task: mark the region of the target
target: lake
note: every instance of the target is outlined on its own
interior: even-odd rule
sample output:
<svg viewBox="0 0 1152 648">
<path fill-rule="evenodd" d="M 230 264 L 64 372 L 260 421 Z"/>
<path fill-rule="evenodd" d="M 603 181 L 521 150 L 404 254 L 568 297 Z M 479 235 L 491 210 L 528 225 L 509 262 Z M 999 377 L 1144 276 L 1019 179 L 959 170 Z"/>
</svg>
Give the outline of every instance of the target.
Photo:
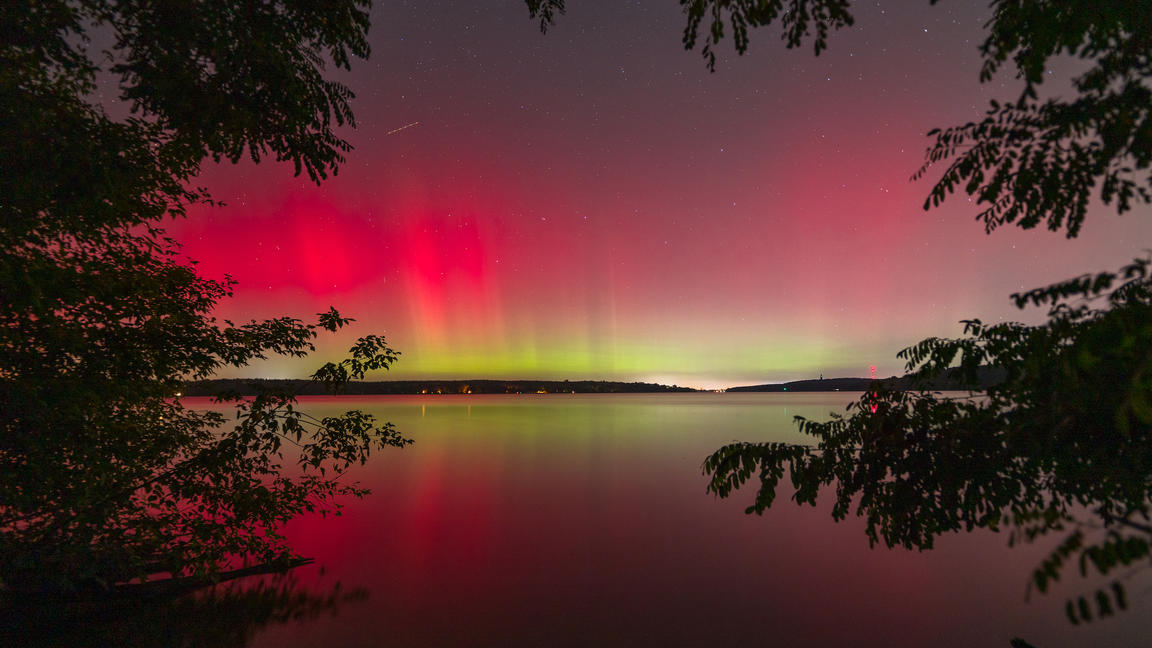
<svg viewBox="0 0 1152 648">
<path fill-rule="evenodd" d="M 792 416 L 824 418 L 856 397 L 848 393 L 734 394 L 701 393 L 654 395 L 380 396 L 301 399 L 301 408 L 318 416 L 359 408 L 392 422 L 416 444 L 380 453 L 349 476 L 374 490 L 369 498 L 349 502 L 342 517 L 300 519 L 285 530 L 299 552 L 317 560 L 292 574 L 292 596 L 315 597 L 314 605 L 287 606 L 286 613 L 265 612 L 236 635 L 256 647 L 325 646 L 709 646 L 726 644 L 800 646 L 1005 646 L 1017 635 L 1040 647 L 1084 645 L 1144 645 L 1149 596 L 1133 590 L 1129 612 L 1082 627 L 1072 626 L 1062 614 L 1068 589 L 1024 599 L 1028 577 L 1052 544 L 1008 549 L 1005 535 L 986 532 L 945 536 L 929 553 L 869 547 L 860 519 L 833 522 L 826 506 L 797 508 L 784 492 L 764 516 L 744 515 L 753 489 L 725 501 L 706 493 L 700 462 L 712 451 L 731 440 L 800 442 Z M 207 400 L 188 399 L 189 407 L 209 407 Z M 1083 582 L 1068 572 L 1077 593 Z"/>
</svg>

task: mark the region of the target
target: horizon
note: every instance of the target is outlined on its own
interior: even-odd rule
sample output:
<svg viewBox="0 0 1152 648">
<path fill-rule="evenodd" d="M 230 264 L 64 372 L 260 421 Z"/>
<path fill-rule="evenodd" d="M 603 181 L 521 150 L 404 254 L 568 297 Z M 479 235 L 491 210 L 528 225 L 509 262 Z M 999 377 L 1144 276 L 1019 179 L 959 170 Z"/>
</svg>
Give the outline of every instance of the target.
<svg viewBox="0 0 1152 648">
<path fill-rule="evenodd" d="M 402 357 L 381 379 L 540 376 L 540 380 L 591 377 L 716 387 L 858 373 L 873 365 L 882 376 L 904 373 L 896 352 L 928 336 L 957 337 L 963 319 L 1040 321 L 1042 309 L 1018 311 L 1008 295 L 1106 267 L 1142 252 L 1134 242 L 1152 239 L 1152 220 L 1111 214 L 1089 219 L 1078 239 L 1008 226 L 987 235 L 963 196 L 923 211 L 932 180 L 908 181 L 922 163 L 929 129 L 963 123 L 981 114 L 989 99 L 1014 99 L 1022 85 L 1008 73 L 980 85 L 978 48 L 989 13 L 983 1 L 936 6 L 883 3 L 856 8 L 856 25 L 838 31 L 818 58 L 806 47 L 789 51 L 764 32 L 742 57 L 720 46 L 715 74 L 679 41 L 684 17 L 677 3 L 637 3 L 613 8 L 574 3 L 544 36 L 521 3 L 496 8 L 480 2 L 390 3 L 372 10 L 371 58 L 336 76 L 353 90 L 358 127 L 340 131 L 354 147 L 338 174 L 318 187 L 277 162 L 206 165 L 200 180 L 225 207 L 198 207 L 168 228 L 204 277 L 237 279 L 235 298 L 223 301 L 215 316 L 240 321 L 288 315 L 308 320 L 331 306 L 358 321 L 338 335 L 320 336 L 316 353 L 304 359 L 277 358 L 218 376 L 305 377 L 366 334 L 383 334 Z M 1074 62 L 1060 60 L 1053 78 L 1065 78 Z"/>
<path fill-rule="evenodd" d="M 1152 248 L 1152 83 L 1152 3 L 1105 2 L 1074 10 L 1048 1 L 634 0 L 619 3 L 518 0 L 126 2 L 44 0 L 2 10 L 4 73 L 0 275 L 6 280 L 0 361 L 0 636 L 53 645 L 247 645 L 253 648 L 474 645 L 855 645 L 1143 645 L 1150 620 L 1135 609 L 1150 580 L 1137 561 L 1152 556 Z"/>
<path fill-rule="evenodd" d="M 661 386 L 686 388 L 701 391 L 727 390 L 732 388 L 787 384 L 797 382 L 851 380 L 868 380 L 869 376 L 839 376 L 803 378 L 792 380 L 718 384 L 711 386 L 703 386 L 638 379 L 634 380 L 597 378 L 539 378 L 507 377 L 495 378 L 471 376 L 464 378 L 440 378 L 436 377 L 418 378 L 392 378 L 385 375 L 356 381 L 356 383 L 432 382 L 504 382 L 511 383 L 522 382 L 526 383 L 539 382 L 561 383 L 566 382 L 601 382 L 631 384 L 653 384 Z M 308 380 L 308 378 L 276 378 L 264 376 L 238 376 L 238 377 L 202 379 L 188 382 L 210 382 L 216 380 L 243 380 L 260 381 L 283 380 Z M 889 376 L 876 376 L 880 380 L 900 377 L 896 374 Z"/>
</svg>

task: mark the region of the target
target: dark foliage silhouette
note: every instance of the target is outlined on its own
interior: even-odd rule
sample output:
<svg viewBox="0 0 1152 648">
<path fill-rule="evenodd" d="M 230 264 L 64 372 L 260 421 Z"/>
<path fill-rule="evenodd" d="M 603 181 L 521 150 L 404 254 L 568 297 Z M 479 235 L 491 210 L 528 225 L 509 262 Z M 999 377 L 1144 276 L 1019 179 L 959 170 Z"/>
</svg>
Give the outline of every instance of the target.
<svg viewBox="0 0 1152 648">
<path fill-rule="evenodd" d="M 67 646 L 77 648 L 121 647 L 125 646 L 167 648 L 175 646 L 190 648 L 211 648 L 248 645 L 258 632 L 269 627 L 338 613 L 341 607 L 366 600 L 370 594 L 364 589 L 346 589 L 338 582 L 323 589 L 305 586 L 290 572 L 254 580 L 234 581 L 179 596 L 149 597 L 136 596 L 85 601 L 69 606 L 45 605 L 43 600 L 15 603 L 0 610 L 0 643 L 7 645 Z"/>
<path fill-rule="evenodd" d="M 892 391 L 877 383 L 844 415 L 825 422 L 798 420 L 801 430 L 814 437 L 814 445 L 736 443 L 720 449 L 704 461 L 710 491 L 726 497 L 751 478 L 761 483 L 750 512 L 761 512 L 773 504 L 780 481 L 788 474 L 798 503 L 814 503 L 822 486 L 835 486 L 834 518 L 843 519 L 853 510 L 866 518 L 871 542 L 927 549 L 941 533 L 979 528 L 1008 529 L 1013 544 L 1055 532 L 1064 534 L 1056 550 L 1036 569 L 1031 585 L 1043 592 L 1071 566 L 1117 578 L 1110 586 L 1067 602 L 1067 617 L 1076 624 L 1126 608 L 1125 568 L 1147 560 L 1152 529 L 1148 514 L 1152 492 L 1152 283 L 1147 260 L 1137 260 L 1117 271 L 1091 274 L 1012 296 L 1018 306 L 1048 306 L 1048 321 L 1042 325 L 965 323 L 965 338 L 924 340 L 900 353 L 923 386 L 920 390 Z M 1028 230 L 1042 224 L 1071 238 L 1079 233 L 1094 200 L 1122 214 L 1152 201 L 1152 7 L 1140 0 L 991 0 L 980 80 L 987 83 L 1007 65 L 1024 85 L 1016 102 L 993 102 L 979 121 L 927 133 L 933 140 L 914 179 L 937 177 L 924 206 L 928 210 L 959 191 L 973 199 L 988 233 L 1008 223 Z M 700 42 L 709 69 L 715 70 L 715 47 L 730 32 L 737 53 L 748 51 L 750 29 L 779 23 L 788 48 L 810 40 L 817 55 L 828 46 L 828 33 L 853 24 L 848 0 L 681 0 L 687 20 L 683 41 L 690 50 Z M 1007 377 L 984 394 L 959 400 L 932 392 L 927 386 L 955 364 L 973 391 L 980 371 L 992 370 Z M 1040 98 L 1050 58 L 1072 56 L 1085 63 L 1069 98 Z M 566 8 L 561 0 L 525 0 L 544 29 Z"/>
<path fill-rule="evenodd" d="M 317 181 L 336 171 L 348 146 L 332 129 L 352 122 L 349 89 L 324 77 L 325 62 L 347 68 L 351 57 L 366 57 L 367 0 L 219 2 L 209 11 L 194 3 L 90 0 L 17 0 L 0 4 L 0 420 L 0 590 L 87 593 L 155 576 L 210 578 L 221 569 L 290 560 L 291 551 L 277 531 L 283 522 L 305 511 L 339 511 L 339 497 L 366 492 L 338 478 L 376 448 L 408 444 L 393 428 L 357 411 L 316 421 L 295 410 L 291 394 L 272 392 L 237 402 L 237 419 L 226 426 L 222 414 L 188 411 L 175 399 L 184 380 L 210 377 L 216 370 L 276 354 L 302 357 L 320 331 L 335 331 L 352 321 L 331 310 L 310 324 L 291 317 L 245 323 L 219 322 L 211 315 L 217 302 L 230 296 L 232 283 L 203 279 L 160 227 L 161 220 L 212 199 L 191 183 L 204 160 L 282 159 Z M 398 356 L 380 337 L 367 336 L 354 345 L 347 360 L 322 367 L 312 379 L 334 389 L 373 370 L 386 369 Z M 96 52 L 92 42 L 110 43 Z"/>
<path fill-rule="evenodd" d="M 1149 506 L 1152 487 L 1152 307 L 1149 262 L 1142 259 L 1114 273 L 1102 273 L 1014 296 L 1018 303 L 1050 304 L 1048 321 L 1042 325 L 966 323 L 967 338 L 926 340 L 901 352 L 915 378 L 930 380 L 955 362 L 974 387 L 978 369 L 990 365 L 1006 368 L 1006 380 L 966 399 L 926 391 L 889 391 L 881 385 L 828 422 L 797 419 L 801 430 L 815 439 L 815 445 L 733 443 L 706 458 L 703 469 L 712 476 L 708 489 L 725 498 L 750 479 L 759 480 L 759 490 L 748 512 L 761 513 L 772 505 L 781 482 L 788 474 L 797 504 L 815 504 L 822 489 L 834 486 L 833 517 L 843 519 L 854 511 L 865 519 L 870 542 L 928 550 L 940 534 L 977 529 L 1007 530 L 1010 543 L 1030 542 L 1047 533 L 1062 533 L 1058 546 L 1034 572 L 1031 585 L 1042 593 L 1071 566 L 1084 575 L 1095 573 L 1116 579 L 1106 587 L 1068 602 L 1068 618 L 1077 623 L 1126 608 L 1125 580 L 1133 577 L 1132 567 L 1146 564 L 1150 548 Z"/>
<path fill-rule="evenodd" d="M 1152 283 L 1148 261 L 1139 259 L 1117 271 L 1091 274 L 1012 296 L 1017 305 L 1049 308 L 1045 325 L 965 323 L 965 338 L 925 340 L 901 352 L 909 370 L 926 383 L 956 364 L 974 391 L 982 366 L 1004 372 L 1006 379 L 979 396 L 958 400 L 928 390 L 895 393 L 878 385 L 849 408 L 850 415 L 825 422 L 798 420 L 801 430 L 813 436 L 815 445 L 733 444 L 720 449 L 703 463 L 711 491 L 725 497 L 754 476 L 761 485 L 750 512 L 761 512 L 772 504 L 779 481 L 789 473 L 797 503 L 814 503 L 821 486 L 836 486 L 833 516 L 841 520 L 853 509 L 867 520 L 870 541 L 926 549 L 940 533 L 979 528 L 1008 529 L 1011 544 L 1054 533 L 1063 534 L 1058 545 L 1035 571 L 1030 585 L 1043 593 L 1072 566 L 1083 575 L 1095 572 L 1115 579 L 1108 586 L 1067 601 L 1066 612 L 1073 624 L 1112 614 L 1128 606 L 1124 581 L 1134 576 L 1129 567 L 1147 562 L 1152 532 L 1148 511 L 1152 494 Z M 1027 229 L 1042 224 L 1071 238 L 1079 233 L 1093 199 L 1122 213 L 1152 201 L 1152 37 L 1152 9 L 1140 2 L 1062 2 L 994 0 L 980 79 L 987 82 L 1010 60 L 1024 86 L 1016 102 L 992 103 L 981 121 L 928 133 L 934 140 L 913 180 L 942 172 L 924 204 L 928 210 L 959 190 L 976 200 L 987 232 L 1009 223 Z M 1038 98 L 1049 58 L 1062 55 L 1079 57 L 1088 68 L 1073 80 L 1075 95 L 1069 100 Z"/>
</svg>

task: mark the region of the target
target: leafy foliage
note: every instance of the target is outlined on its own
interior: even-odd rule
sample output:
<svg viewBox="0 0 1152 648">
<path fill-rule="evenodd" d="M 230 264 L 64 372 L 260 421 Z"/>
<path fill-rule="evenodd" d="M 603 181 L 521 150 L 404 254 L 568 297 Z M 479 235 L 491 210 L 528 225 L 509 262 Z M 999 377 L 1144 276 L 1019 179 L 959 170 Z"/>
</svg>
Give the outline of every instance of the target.
<svg viewBox="0 0 1152 648">
<path fill-rule="evenodd" d="M 554 24 L 556 15 L 563 15 L 566 9 L 564 0 L 525 0 L 532 18 L 539 18 L 540 29 L 542 33 L 546 33 L 548 28 Z"/>
<path fill-rule="evenodd" d="M 853 19 L 849 11 L 850 0 L 679 0 L 688 21 L 681 39 L 686 49 L 694 49 L 700 37 L 701 25 L 710 18 L 703 40 L 702 53 L 710 70 L 714 72 L 716 58 L 714 48 L 725 38 L 725 24 L 731 29 L 735 47 L 739 54 L 745 54 L 749 45 L 748 29 L 767 26 L 779 19 L 783 28 L 782 37 L 788 48 L 800 47 L 808 36 L 812 36 L 816 55 L 826 48 L 829 30 L 852 25 Z M 565 13 L 565 0 L 525 0 L 532 18 L 539 18 L 542 33 L 554 22 L 556 16 Z"/>
<path fill-rule="evenodd" d="M 1078 234 L 1093 196 L 1122 213 L 1152 201 L 1152 93 L 1147 81 L 1152 74 L 1152 17 L 1145 0 L 1076 0 L 1064 3 L 1045 0 L 992 0 L 988 36 L 980 47 L 984 60 L 979 80 L 990 81 L 1010 59 L 1025 86 L 1018 101 L 1005 104 L 992 100 L 983 120 L 928 132 L 935 139 L 914 179 L 924 178 L 938 165 L 950 161 L 924 203 L 928 210 L 960 189 L 983 207 L 978 216 L 989 232 L 1006 223 L 1029 229 L 1041 223 L 1072 238 Z M 688 50 L 702 40 L 702 53 L 710 70 L 715 70 L 715 46 L 724 40 L 729 27 L 735 50 L 742 55 L 749 47 L 749 29 L 780 23 L 787 48 L 799 47 L 811 36 L 816 55 L 827 47 L 828 32 L 853 25 L 850 0 L 679 0 L 687 19 L 682 41 Z M 1050 58 L 1067 55 L 1091 62 L 1091 66 L 1073 80 L 1074 98 L 1039 100 L 1038 89 L 1046 78 Z M 544 31 L 565 8 L 563 0 L 526 0 L 532 17 L 539 17 Z"/>
<path fill-rule="evenodd" d="M 1099 185 L 1099 199 L 1123 214 L 1136 204 L 1152 202 L 1152 171 L 1152 91 L 1147 82 L 1152 73 L 1152 15 L 1145 2 L 1120 0 L 1109 2 L 995 2 L 989 36 L 981 47 L 985 60 L 980 79 L 987 82 L 1010 56 L 1026 85 L 1018 101 L 1004 106 L 993 100 L 983 121 L 928 133 L 936 138 L 915 178 L 923 176 L 932 165 L 954 157 L 933 190 L 924 208 L 940 203 L 959 186 L 985 208 L 979 215 L 988 231 L 1009 222 L 1026 229 L 1045 221 L 1050 230 L 1064 229 L 1070 239 L 1078 233 L 1093 193 Z M 1074 99 L 1038 101 L 1037 88 L 1043 81 L 1048 59 L 1063 54 L 1091 61 L 1089 69 L 1073 79 Z"/>
<path fill-rule="evenodd" d="M 822 488 L 835 486 L 832 516 L 841 520 L 853 511 L 865 518 L 870 542 L 928 550 L 940 534 L 984 528 L 1010 531 L 1010 543 L 1029 542 L 1052 532 L 1067 534 L 1034 574 L 1031 584 L 1043 593 L 1069 564 L 1078 564 L 1080 573 L 1108 575 L 1148 557 L 1152 495 L 1152 341 L 1152 279 L 1148 260 L 1139 260 L 1115 272 L 1080 278 L 1013 297 L 1019 303 L 1049 304 L 1048 321 L 1041 325 L 967 323 L 965 338 L 925 340 L 900 352 L 910 372 L 926 382 L 954 364 L 974 382 L 977 367 L 991 365 L 1007 369 L 1005 381 L 976 396 L 960 399 L 929 392 L 872 391 L 848 406 L 849 416 L 835 415 L 826 423 L 797 418 L 800 429 L 817 440 L 814 446 L 738 443 L 720 449 L 705 460 L 703 469 L 712 476 L 707 489 L 725 498 L 754 477 L 761 487 L 747 512 L 761 513 L 771 505 L 785 473 L 790 476 L 796 503 L 814 504 Z M 1125 607 L 1124 587 L 1119 581 L 1094 595 L 1099 616 Z M 1075 620 L 1092 619 L 1087 601 L 1068 609 Z"/>
<path fill-rule="evenodd" d="M 943 397 L 924 388 L 910 392 L 885 391 L 882 383 L 826 423 L 798 419 L 799 429 L 815 438 L 814 446 L 738 443 L 721 448 L 704 461 L 710 491 L 725 497 L 754 477 L 761 483 L 749 513 L 768 509 L 787 473 L 797 502 L 814 504 L 822 488 L 835 486 L 833 517 L 841 520 L 853 511 L 866 519 L 869 541 L 927 550 L 942 533 L 980 528 L 1008 530 L 1011 545 L 1059 532 L 1063 537 L 1032 575 L 1031 586 L 1043 593 L 1074 564 L 1082 575 L 1094 574 L 1113 579 L 1107 586 L 1068 601 L 1066 613 L 1073 624 L 1109 616 L 1127 607 L 1125 584 L 1135 564 L 1146 563 L 1152 544 L 1152 287 L 1148 260 L 1137 260 L 1115 272 L 1098 272 L 1012 296 L 1016 305 L 1048 307 L 1048 321 L 1038 326 L 968 320 L 962 339 L 927 339 L 901 352 L 909 370 L 926 383 L 951 367 L 976 391 L 978 369 L 991 366 L 1005 373 L 1004 382 L 968 398 Z M 1025 87 L 1017 101 L 1005 105 L 992 101 L 983 121 L 928 133 L 935 139 L 914 179 L 925 178 L 938 164 L 948 163 L 925 203 L 927 210 L 960 190 L 984 207 L 978 216 L 989 232 L 1006 223 L 1029 229 L 1041 223 L 1072 238 L 1079 233 L 1093 198 L 1123 213 L 1152 201 L 1152 10 L 1139 0 L 1051 2 L 1044 0 L 993 0 L 980 80 L 989 81 L 1010 59 Z M 1073 79 L 1073 98 L 1038 99 L 1050 58 L 1069 55 L 1087 63 L 1087 70 Z"/>
<path fill-rule="evenodd" d="M 331 310 L 311 325 L 290 317 L 236 324 L 211 317 L 217 302 L 232 296 L 232 282 L 202 279 L 157 223 L 211 197 L 190 184 L 204 159 L 277 158 L 318 181 L 336 169 L 348 147 L 331 129 L 352 122 L 348 89 L 323 77 L 325 61 L 347 68 L 351 56 L 366 56 L 367 0 L 188 3 L 92 0 L 17 0 L 0 5 L 0 278 L 0 564 L 0 587 L 12 590 L 70 590 L 111 585 L 154 575 L 209 575 L 238 562 L 285 560 L 291 553 L 276 529 L 304 511 L 339 511 L 339 497 L 367 492 L 338 478 L 374 449 L 410 443 L 390 427 L 361 412 L 315 420 L 296 410 L 290 393 L 267 393 L 250 400 L 224 395 L 220 400 L 237 403 L 237 419 L 229 425 L 221 414 L 189 411 L 176 399 L 180 383 L 271 355 L 304 356 L 320 329 L 334 331 L 352 321 Z M 321 369 L 312 378 L 334 388 L 398 359 L 382 338 L 369 335 L 352 348 L 348 359 Z M 101 92 L 115 86 L 130 115 L 116 120 Z M 105 52 L 90 52 L 90 38 L 112 43 Z"/>
<path fill-rule="evenodd" d="M 815 55 L 827 47 L 827 37 L 830 30 L 852 25 L 854 20 L 849 12 L 850 0 L 680 0 L 688 21 L 682 38 L 685 49 L 694 49 L 699 38 L 700 27 L 706 16 L 711 19 L 703 43 L 702 52 L 710 71 L 715 69 L 715 53 L 712 47 L 723 41 L 726 21 L 730 27 L 736 51 L 740 54 L 746 53 L 749 43 L 748 28 L 767 26 L 779 19 L 783 28 L 783 39 L 789 49 L 802 45 L 805 38 L 812 36 Z"/>
</svg>

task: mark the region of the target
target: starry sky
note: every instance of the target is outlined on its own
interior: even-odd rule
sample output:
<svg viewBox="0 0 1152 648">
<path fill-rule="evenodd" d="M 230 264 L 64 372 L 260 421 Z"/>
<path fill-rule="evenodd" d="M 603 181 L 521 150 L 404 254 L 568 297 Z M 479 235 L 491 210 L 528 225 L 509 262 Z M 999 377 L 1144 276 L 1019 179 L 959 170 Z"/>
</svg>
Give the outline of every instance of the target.
<svg viewBox="0 0 1152 648">
<path fill-rule="evenodd" d="M 337 76 L 354 90 L 358 128 L 341 132 L 355 147 L 338 175 L 318 187 L 282 163 L 207 166 L 200 179 L 226 207 L 200 207 L 169 227 L 206 277 L 237 279 L 236 297 L 221 304 L 218 316 L 241 320 L 289 315 L 308 319 L 331 306 L 358 320 L 347 332 L 319 339 L 317 353 L 305 360 L 271 359 L 222 376 L 305 377 L 323 362 L 338 358 L 358 335 L 383 334 L 403 355 L 392 371 L 371 379 L 502 378 L 646 380 L 708 388 L 809 378 L 903 373 L 896 351 L 930 335 L 959 335 L 961 318 L 1039 320 L 1043 313 L 1014 310 L 1008 294 L 1085 272 L 1108 269 L 1143 253 L 1152 237 L 1146 206 L 1122 216 L 1098 205 L 1075 240 L 1044 230 L 1003 229 L 987 235 L 964 195 L 928 212 L 921 208 L 931 183 L 908 180 L 922 162 L 927 130 L 979 119 L 989 99 L 1014 99 L 1020 87 L 1010 71 L 983 85 L 977 79 L 987 0 L 859 2 L 855 7 L 856 25 L 832 34 L 829 50 L 786 49 L 775 26 L 752 31 L 749 53 L 737 57 L 729 41 L 720 46 L 715 73 L 680 41 L 685 19 L 676 0 L 570 1 L 567 13 L 543 36 L 520 0 L 379 1 L 372 15 L 372 57 Z M 1054 61 L 1047 92 L 1061 94 L 1078 62 Z"/>
</svg>

